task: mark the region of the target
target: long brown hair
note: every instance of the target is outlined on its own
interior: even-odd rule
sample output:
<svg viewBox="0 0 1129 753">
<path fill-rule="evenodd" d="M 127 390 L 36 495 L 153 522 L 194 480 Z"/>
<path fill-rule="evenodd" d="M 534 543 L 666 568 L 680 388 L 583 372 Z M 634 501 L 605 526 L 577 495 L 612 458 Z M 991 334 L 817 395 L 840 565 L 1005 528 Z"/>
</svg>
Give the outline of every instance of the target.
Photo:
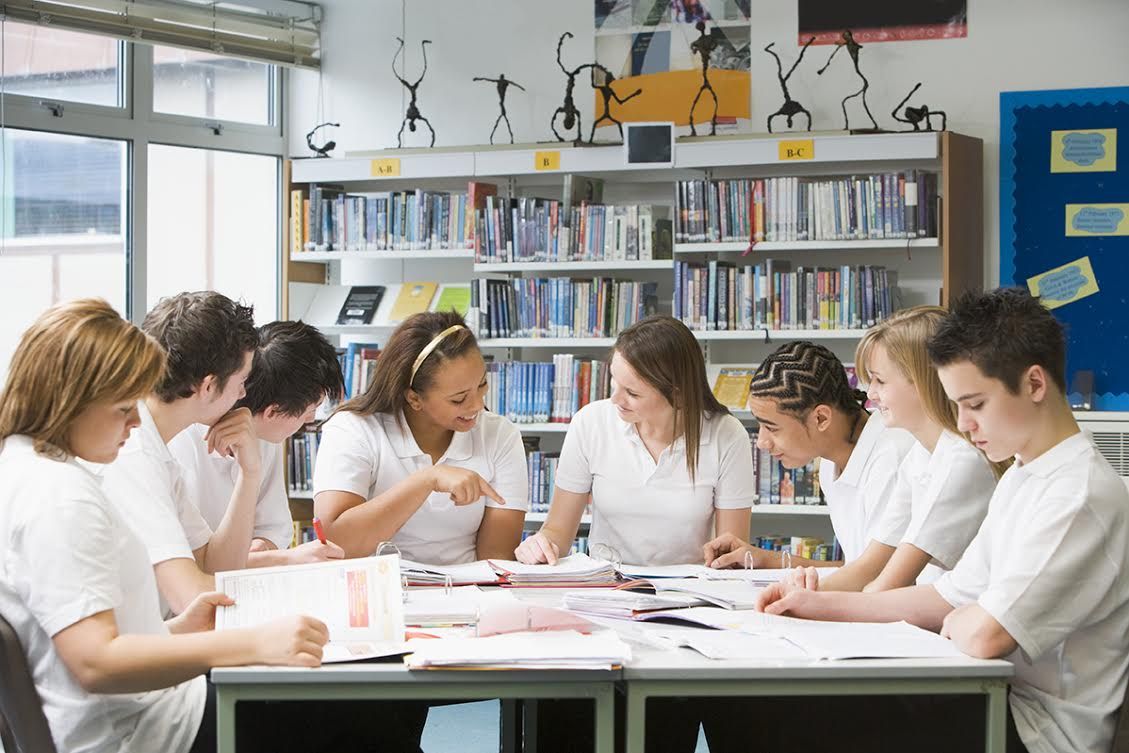
<svg viewBox="0 0 1129 753">
<path fill-rule="evenodd" d="M 369 416 L 380 413 L 392 414 L 399 422 L 407 402 L 406 393 L 410 389 L 423 393 L 432 385 L 436 373 L 444 362 L 478 351 L 477 340 L 458 313 L 449 312 L 423 312 L 410 316 L 395 329 L 377 358 L 372 380 L 366 392 L 341 405 L 338 410 Z M 415 360 L 436 336 L 451 327 L 459 325 L 463 327 L 446 336 L 421 363 L 413 379 L 412 371 Z"/>
<path fill-rule="evenodd" d="M 701 348 L 691 331 L 681 321 L 669 316 L 654 314 L 620 332 L 613 351 L 620 354 L 637 374 L 660 393 L 675 410 L 674 436 L 684 435 L 688 470 L 691 480 L 695 480 L 703 420 L 721 414 L 729 414 L 729 410 L 717 400 L 709 386 Z"/>
<path fill-rule="evenodd" d="M 153 391 L 164 374 L 167 354 L 157 341 L 126 321 L 106 301 L 99 299 L 82 299 L 54 306 L 42 314 L 24 333 L 12 358 L 6 384 L 0 398 L 0 440 L 18 434 L 31 436 L 39 453 L 70 452 L 68 435 L 75 419 L 92 404 L 140 398 Z"/>
<path fill-rule="evenodd" d="M 944 322 L 949 313 L 944 308 L 933 306 L 917 306 L 898 312 L 868 330 L 857 347 L 855 357 L 857 374 L 862 382 L 869 383 L 871 378 L 868 365 L 874 346 L 881 344 L 890 359 L 914 386 L 923 409 L 929 420 L 949 432 L 970 439 L 958 429 L 956 405 L 947 397 L 927 350 L 927 344 Z M 989 461 L 998 479 L 1011 463 Z"/>
</svg>

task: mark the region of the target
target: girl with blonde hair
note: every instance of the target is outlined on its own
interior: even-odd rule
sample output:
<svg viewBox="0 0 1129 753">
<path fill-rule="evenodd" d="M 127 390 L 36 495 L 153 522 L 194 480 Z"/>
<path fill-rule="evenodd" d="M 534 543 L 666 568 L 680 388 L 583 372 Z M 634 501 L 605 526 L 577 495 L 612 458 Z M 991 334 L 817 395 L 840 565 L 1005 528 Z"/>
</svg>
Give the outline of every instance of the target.
<svg viewBox="0 0 1129 753">
<path fill-rule="evenodd" d="M 948 313 L 942 307 L 920 306 L 901 311 L 867 331 L 856 349 L 856 370 L 888 426 L 906 429 L 917 440 L 900 465 L 893 494 L 862 556 L 820 581 L 815 569 L 800 569 L 796 578 L 822 590 L 880 591 L 934 581 L 941 573 L 954 567 L 981 525 L 1003 465 L 991 463 L 958 429 L 955 405 L 948 398 L 927 353 L 927 343 L 940 327 Z"/>
</svg>

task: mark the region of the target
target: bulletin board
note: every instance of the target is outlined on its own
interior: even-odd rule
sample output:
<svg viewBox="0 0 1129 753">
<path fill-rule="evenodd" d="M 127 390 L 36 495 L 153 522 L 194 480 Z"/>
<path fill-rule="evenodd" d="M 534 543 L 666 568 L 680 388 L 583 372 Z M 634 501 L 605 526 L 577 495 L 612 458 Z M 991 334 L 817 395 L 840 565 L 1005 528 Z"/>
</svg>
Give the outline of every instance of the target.
<svg viewBox="0 0 1129 753">
<path fill-rule="evenodd" d="M 1081 369 L 1094 373 L 1095 410 L 1129 411 L 1129 155 L 1118 143 L 1129 139 L 1129 87 L 1000 93 L 1000 284 L 1029 287 L 1064 325 L 1067 335 L 1067 385 Z"/>
</svg>

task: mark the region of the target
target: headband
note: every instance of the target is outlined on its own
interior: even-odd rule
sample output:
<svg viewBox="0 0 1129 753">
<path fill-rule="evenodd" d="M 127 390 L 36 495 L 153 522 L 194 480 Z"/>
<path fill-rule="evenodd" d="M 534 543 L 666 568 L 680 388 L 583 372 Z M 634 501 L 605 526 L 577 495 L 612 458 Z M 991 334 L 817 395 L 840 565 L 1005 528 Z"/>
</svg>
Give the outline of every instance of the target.
<svg viewBox="0 0 1129 753">
<path fill-rule="evenodd" d="M 417 372 L 423 363 L 430 355 L 441 343 L 444 339 L 453 333 L 461 329 L 467 329 L 463 324 L 457 324 L 449 327 L 438 334 L 424 347 L 413 363 L 409 384 L 410 387 L 413 383 Z"/>
</svg>

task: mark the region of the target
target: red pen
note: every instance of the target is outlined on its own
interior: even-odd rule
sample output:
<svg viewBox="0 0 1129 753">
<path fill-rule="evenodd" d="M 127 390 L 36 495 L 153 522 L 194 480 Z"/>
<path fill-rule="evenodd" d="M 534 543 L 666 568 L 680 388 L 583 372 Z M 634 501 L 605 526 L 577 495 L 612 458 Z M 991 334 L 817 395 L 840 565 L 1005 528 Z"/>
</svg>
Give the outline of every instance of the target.
<svg viewBox="0 0 1129 753">
<path fill-rule="evenodd" d="M 327 543 L 323 528 L 319 518 L 313 517 L 312 523 L 315 533 L 319 541 L 323 545 Z"/>
</svg>

